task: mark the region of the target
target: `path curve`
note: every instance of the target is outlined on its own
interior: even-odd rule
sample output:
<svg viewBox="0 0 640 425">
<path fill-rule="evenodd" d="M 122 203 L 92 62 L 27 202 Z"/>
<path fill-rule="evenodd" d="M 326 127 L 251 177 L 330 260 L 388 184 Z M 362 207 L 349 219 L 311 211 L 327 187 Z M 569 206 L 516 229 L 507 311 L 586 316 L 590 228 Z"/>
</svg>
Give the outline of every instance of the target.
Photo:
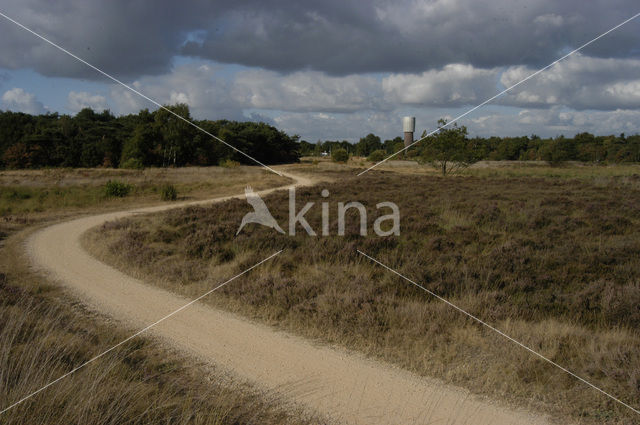
<svg viewBox="0 0 640 425">
<path fill-rule="evenodd" d="M 468 424 L 472 425 L 547 424 L 546 419 L 524 412 L 507 409 L 473 398 L 464 391 L 343 350 L 321 346 L 200 303 L 196 303 L 148 331 L 175 347 L 208 361 L 270 391 L 280 392 L 286 397 L 340 423 L 355 424 Z M 32 235 L 27 241 L 27 249 L 33 264 L 44 271 L 86 303 L 136 329 L 140 329 L 172 312 L 190 300 L 135 279 L 95 259 L 82 248 L 80 240 L 84 232 L 107 221 L 142 213 L 154 212 L 190 205 L 219 202 L 244 195 L 237 195 L 204 201 L 177 203 L 84 217 L 46 227 Z M 294 180 L 294 184 L 259 192 L 263 194 L 290 187 L 315 184 L 312 179 L 284 173 Z"/>
</svg>

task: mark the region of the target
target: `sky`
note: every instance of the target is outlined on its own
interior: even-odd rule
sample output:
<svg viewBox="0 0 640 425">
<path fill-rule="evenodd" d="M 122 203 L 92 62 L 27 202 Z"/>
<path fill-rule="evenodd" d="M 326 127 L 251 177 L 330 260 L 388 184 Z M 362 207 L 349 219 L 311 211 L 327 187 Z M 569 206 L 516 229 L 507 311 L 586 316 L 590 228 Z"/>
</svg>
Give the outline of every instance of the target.
<svg viewBox="0 0 640 425">
<path fill-rule="evenodd" d="M 245 0 L 186 1 L 100 0 L 1 0 L 1 12 L 162 104 L 187 103 L 194 118 L 264 121 L 305 140 L 356 140 L 371 132 L 385 139 L 401 135 L 403 115 L 416 116 L 416 133 L 434 130 L 439 117 L 451 120 L 639 12 L 638 0 L 325 0 L 321 1 Z M 569 135 L 584 131 L 599 134 L 640 133 L 640 17 L 458 121 L 476 136 Z M 125 114 L 156 106 L 0 16 L 0 109 L 36 113 L 74 114 L 85 107 Z"/>
</svg>

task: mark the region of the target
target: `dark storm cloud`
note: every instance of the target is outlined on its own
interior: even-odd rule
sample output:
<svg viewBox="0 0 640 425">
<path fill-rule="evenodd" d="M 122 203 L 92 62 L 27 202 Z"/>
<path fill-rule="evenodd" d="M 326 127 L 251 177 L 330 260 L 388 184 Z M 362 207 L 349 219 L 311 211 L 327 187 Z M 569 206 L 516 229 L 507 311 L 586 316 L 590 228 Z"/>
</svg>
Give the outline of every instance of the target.
<svg viewBox="0 0 640 425">
<path fill-rule="evenodd" d="M 137 1 L 100 1 L 68 0 L 11 0 L 3 2 L 0 8 L 2 12 L 54 42 L 105 71 L 124 78 L 137 76 L 141 74 L 156 74 L 168 71 L 171 66 L 171 59 L 185 39 L 185 35 L 191 25 L 199 24 L 178 2 L 166 1 L 143 2 Z M 0 52 L 0 67 L 11 69 L 32 68 L 43 75 L 88 78 L 103 78 L 93 70 L 73 59 L 5 19 L 0 17 Z"/>
<path fill-rule="evenodd" d="M 517 64 L 535 66 L 548 63 L 567 49 L 578 46 L 638 11 L 637 0 L 579 1 L 526 0 L 365 1 L 341 0 L 309 1 L 258 0 L 240 1 L 154 1 L 10 0 L 3 2 L 0 10 L 101 68 L 124 78 L 163 73 L 171 68 L 172 58 L 178 54 L 281 71 L 314 70 L 340 75 L 369 72 L 420 72 L 453 63 L 464 63 L 483 68 Z M 93 78 L 98 75 L 9 22 L 0 18 L 0 67 L 12 69 L 30 67 L 45 75 Z M 640 24 L 634 22 L 588 49 L 584 54 L 601 57 L 628 57 L 638 55 Z M 188 37 L 197 31 L 198 37 Z"/>
<path fill-rule="evenodd" d="M 539 66 L 550 62 L 569 49 L 577 47 L 639 11 L 636 0 L 598 1 L 569 1 L 457 0 L 433 1 L 359 1 L 330 0 L 321 2 L 263 2 L 247 3 L 224 14 L 212 22 L 204 39 L 187 43 L 181 51 L 187 54 L 229 63 L 237 63 L 281 71 L 312 69 L 334 74 L 374 72 L 417 72 L 440 67 L 452 63 L 464 63 L 483 68 L 520 64 Z M 586 54 L 604 57 L 625 57 L 638 54 L 640 21 L 612 34 L 586 50 Z"/>
</svg>

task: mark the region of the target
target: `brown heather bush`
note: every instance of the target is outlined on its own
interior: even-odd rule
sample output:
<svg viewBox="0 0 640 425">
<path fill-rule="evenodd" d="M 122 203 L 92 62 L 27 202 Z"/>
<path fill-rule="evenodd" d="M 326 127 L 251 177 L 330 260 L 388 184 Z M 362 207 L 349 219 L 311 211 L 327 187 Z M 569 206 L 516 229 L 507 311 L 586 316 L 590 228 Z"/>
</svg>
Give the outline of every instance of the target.
<svg viewBox="0 0 640 425">
<path fill-rule="evenodd" d="M 522 177 L 408 177 L 378 171 L 355 179 L 346 174 L 336 183 L 297 190 L 298 209 L 309 200 L 317 203 L 305 217 L 316 231 L 321 229 L 320 189 L 330 189 L 332 237 L 309 237 L 301 228 L 293 238 L 253 224 L 234 236 L 243 215 L 251 209 L 240 199 L 209 207 L 196 207 L 130 219 L 122 225 L 107 224 L 96 233 L 106 238 L 108 250 L 93 241 L 93 249 L 114 265 L 153 278 L 149 281 L 190 296 L 200 294 L 217 282 L 283 248 L 284 252 L 273 261 L 226 286 L 207 302 L 312 338 L 343 345 L 398 364 L 410 370 L 465 386 L 475 392 L 509 400 L 519 405 L 545 409 L 562 418 L 572 417 L 584 423 L 635 424 L 637 416 L 566 374 L 488 330 L 356 253 L 357 248 L 395 269 L 634 406 L 640 398 L 640 187 L 634 179 L 611 178 L 581 179 Z M 368 207 L 370 232 L 377 202 L 394 201 L 401 210 L 401 236 L 395 237 L 359 236 L 356 216 L 350 215 L 345 237 L 337 237 L 336 204 L 340 201 L 360 201 Z M 274 217 L 286 229 L 288 193 L 278 192 L 265 199 Z M 186 286 L 184 279 L 188 268 L 196 277 Z"/>
</svg>

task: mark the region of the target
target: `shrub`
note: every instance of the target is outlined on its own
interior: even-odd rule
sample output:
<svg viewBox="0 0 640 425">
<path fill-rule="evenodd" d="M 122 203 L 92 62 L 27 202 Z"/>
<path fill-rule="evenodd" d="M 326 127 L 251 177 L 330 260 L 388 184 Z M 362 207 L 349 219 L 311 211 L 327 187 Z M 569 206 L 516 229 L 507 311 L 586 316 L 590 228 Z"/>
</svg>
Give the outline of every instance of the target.
<svg viewBox="0 0 640 425">
<path fill-rule="evenodd" d="M 177 199 L 177 190 L 174 185 L 168 184 L 167 184 L 161 187 L 161 199 L 164 201 L 173 201 Z"/>
<path fill-rule="evenodd" d="M 379 149 L 374 151 L 368 156 L 367 160 L 371 162 L 378 162 L 384 160 L 386 156 L 386 152 L 383 150 Z"/>
<path fill-rule="evenodd" d="M 128 195 L 132 190 L 132 186 L 129 184 L 113 180 L 108 180 L 105 186 L 105 195 L 108 197 L 124 197 Z"/>
<path fill-rule="evenodd" d="M 237 161 L 235 161 L 230 159 L 226 159 L 220 162 L 220 166 L 226 168 L 233 168 L 238 166 L 241 164 Z"/>
<path fill-rule="evenodd" d="M 345 163 L 347 162 L 349 157 L 348 153 L 345 149 L 341 148 L 340 148 L 333 150 L 331 155 L 334 162 L 340 162 Z"/>
<path fill-rule="evenodd" d="M 9 200 L 24 200 L 29 199 L 33 196 L 26 188 L 8 188 L 6 189 L 0 188 L 0 197 Z"/>
<path fill-rule="evenodd" d="M 131 169 L 142 169 L 145 167 L 144 166 L 141 160 L 137 158 L 129 158 L 122 163 L 120 164 L 120 168 Z"/>
<path fill-rule="evenodd" d="M 421 160 L 430 164 L 444 175 L 466 168 L 481 159 L 482 155 L 475 142 L 469 140 L 467 128 L 463 126 L 458 127 L 457 122 L 447 128 L 443 128 L 447 125 L 446 119 L 440 119 L 438 122 L 439 131 L 427 137 L 426 131 L 422 134 L 422 138 L 426 139 L 424 148 L 421 154 Z M 410 158 L 417 149 L 408 149 L 405 156 Z"/>
</svg>

